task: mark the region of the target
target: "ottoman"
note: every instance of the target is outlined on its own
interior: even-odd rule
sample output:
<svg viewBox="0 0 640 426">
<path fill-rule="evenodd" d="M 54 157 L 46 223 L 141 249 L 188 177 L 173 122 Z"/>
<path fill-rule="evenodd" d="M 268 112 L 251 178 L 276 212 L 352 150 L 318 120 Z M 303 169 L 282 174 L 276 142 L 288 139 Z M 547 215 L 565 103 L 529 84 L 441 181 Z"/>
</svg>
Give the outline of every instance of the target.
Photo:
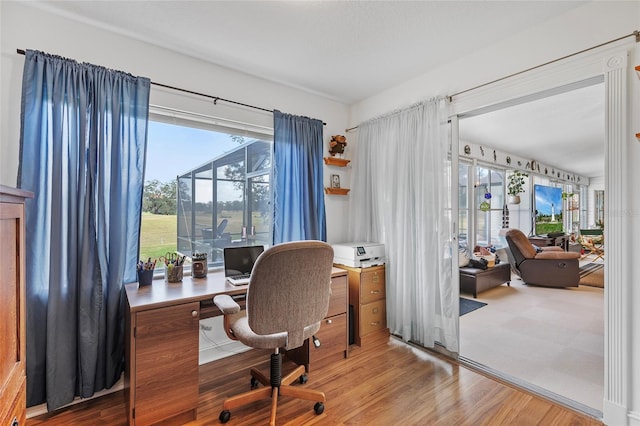
<svg viewBox="0 0 640 426">
<path fill-rule="evenodd" d="M 471 293 L 475 299 L 477 294 L 488 289 L 499 286 L 505 283 L 510 286 L 511 271 L 509 262 L 505 262 L 496 265 L 485 270 L 476 268 L 464 267 L 459 267 L 460 293 Z"/>
</svg>

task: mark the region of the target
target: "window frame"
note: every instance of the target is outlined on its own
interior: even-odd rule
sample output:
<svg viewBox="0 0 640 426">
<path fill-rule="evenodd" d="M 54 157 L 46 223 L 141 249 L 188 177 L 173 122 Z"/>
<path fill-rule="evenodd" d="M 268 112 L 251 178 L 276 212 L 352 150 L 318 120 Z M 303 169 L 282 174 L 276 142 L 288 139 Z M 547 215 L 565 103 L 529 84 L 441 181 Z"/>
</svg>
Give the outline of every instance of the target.
<svg viewBox="0 0 640 426">
<path fill-rule="evenodd" d="M 256 124 L 243 122 L 155 105 L 150 105 L 148 121 L 195 129 L 254 139 L 269 143 L 270 165 L 265 169 L 256 171 L 246 172 L 247 157 L 244 158 L 244 179 L 245 183 L 253 181 L 256 177 L 267 176 L 266 181 L 269 185 L 268 198 L 269 211 L 273 213 L 273 128 Z M 222 266 L 222 257 L 213 260 L 212 256 L 208 256 L 208 270 L 216 269 Z M 246 184 L 243 193 L 243 224 L 247 221 L 247 207 Z M 266 247 L 272 242 L 272 228 L 273 214 L 271 216 L 271 226 L 267 226 L 269 234 L 264 238 Z M 212 187 L 212 199 L 214 218 L 217 211 L 216 192 L 217 188 Z M 155 278 L 164 274 L 164 265 L 158 260 L 156 268 Z M 191 273 L 190 258 L 193 253 L 181 253 L 187 256 L 188 261 L 185 265 L 185 273 Z M 176 232 L 176 249 L 180 249 L 179 240 L 179 223 Z M 176 188 L 176 210 L 179 205 L 179 192 Z M 179 184 L 181 175 L 176 175 L 176 184 Z M 200 169 L 204 164 L 194 166 L 193 170 Z M 250 144 L 246 142 L 233 150 Z M 195 186 L 191 190 L 192 197 L 195 191 Z M 142 241 L 142 228 L 139 236 Z M 176 211 L 176 220 L 178 220 L 178 212 Z M 146 169 L 148 165 L 145 157 Z M 226 155 L 229 151 L 220 154 Z M 142 248 L 139 244 L 139 253 Z M 217 222 L 213 227 L 217 226 Z"/>
</svg>

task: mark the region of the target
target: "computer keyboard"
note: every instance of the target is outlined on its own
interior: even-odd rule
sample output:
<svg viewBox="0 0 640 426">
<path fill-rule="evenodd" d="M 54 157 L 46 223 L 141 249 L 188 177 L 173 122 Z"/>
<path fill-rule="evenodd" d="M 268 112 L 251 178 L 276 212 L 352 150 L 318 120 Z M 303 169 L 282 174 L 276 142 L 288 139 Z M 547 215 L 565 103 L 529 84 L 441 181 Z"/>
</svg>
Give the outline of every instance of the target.
<svg viewBox="0 0 640 426">
<path fill-rule="evenodd" d="M 235 280 L 244 279 L 250 278 L 250 274 L 246 273 L 247 274 L 240 274 L 227 277 Z"/>
<path fill-rule="evenodd" d="M 228 276 L 227 279 L 228 282 L 233 285 L 245 285 L 249 283 L 250 279 L 250 274 L 237 274 L 239 275 Z"/>
</svg>

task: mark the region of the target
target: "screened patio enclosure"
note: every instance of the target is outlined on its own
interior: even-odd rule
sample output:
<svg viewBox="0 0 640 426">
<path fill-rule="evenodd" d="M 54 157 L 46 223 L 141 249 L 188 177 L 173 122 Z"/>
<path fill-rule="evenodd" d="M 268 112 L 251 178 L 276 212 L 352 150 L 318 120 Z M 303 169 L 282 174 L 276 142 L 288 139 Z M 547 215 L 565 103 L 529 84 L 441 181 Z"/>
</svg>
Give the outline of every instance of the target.
<svg viewBox="0 0 640 426">
<path fill-rule="evenodd" d="M 222 248 L 229 246 L 262 244 L 268 246 L 271 242 L 271 195 L 270 178 L 272 163 L 272 143 L 261 140 L 251 140 L 177 177 L 178 184 L 177 199 L 177 248 L 180 253 L 189 255 L 195 252 L 207 252 L 209 263 L 222 264 Z"/>
</svg>

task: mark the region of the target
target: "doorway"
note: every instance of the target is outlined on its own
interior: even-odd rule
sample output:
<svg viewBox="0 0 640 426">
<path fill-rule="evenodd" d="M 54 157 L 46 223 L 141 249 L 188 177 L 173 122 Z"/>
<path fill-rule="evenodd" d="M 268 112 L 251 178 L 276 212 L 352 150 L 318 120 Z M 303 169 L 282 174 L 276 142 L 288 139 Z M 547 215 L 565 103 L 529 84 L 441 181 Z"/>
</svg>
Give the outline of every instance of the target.
<svg viewBox="0 0 640 426">
<path fill-rule="evenodd" d="M 594 198 L 605 178 L 605 91 L 603 76 L 599 76 L 549 91 L 460 115 L 458 122 L 460 169 L 467 167 L 466 179 L 460 178 L 461 192 L 469 195 L 466 200 L 460 200 L 460 229 L 469 230 L 465 236 L 470 245 L 493 245 L 500 252 L 506 242 L 499 237 L 499 229 L 505 225 L 504 210 L 508 211 L 508 227 L 517 228 L 529 235 L 535 234 L 533 182 L 556 186 L 566 193 L 581 194 L 582 201 L 575 197 L 576 204 L 595 206 Z M 510 287 L 503 285 L 478 294 L 477 300 L 487 305 L 460 318 L 460 359 L 476 367 L 596 417 L 602 417 L 604 393 L 604 288 L 583 287 L 564 289 L 527 286 L 514 273 Z M 510 170 L 520 170 L 528 176 L 522 204 L 507 205 L 504 184 L 491 186 L 491 191 L 484 187 L 480 170 L 502 177 Z M 595 213 L 576 208 L 565 221 L 564 230 L 568 233 L 595 226 Z M 491 209 L 483 211 L 476 205 L 481 199 L 479 190 L 490 193 Z M 461 294 L 464 299 L 474 296 Z"/>
</svg>

